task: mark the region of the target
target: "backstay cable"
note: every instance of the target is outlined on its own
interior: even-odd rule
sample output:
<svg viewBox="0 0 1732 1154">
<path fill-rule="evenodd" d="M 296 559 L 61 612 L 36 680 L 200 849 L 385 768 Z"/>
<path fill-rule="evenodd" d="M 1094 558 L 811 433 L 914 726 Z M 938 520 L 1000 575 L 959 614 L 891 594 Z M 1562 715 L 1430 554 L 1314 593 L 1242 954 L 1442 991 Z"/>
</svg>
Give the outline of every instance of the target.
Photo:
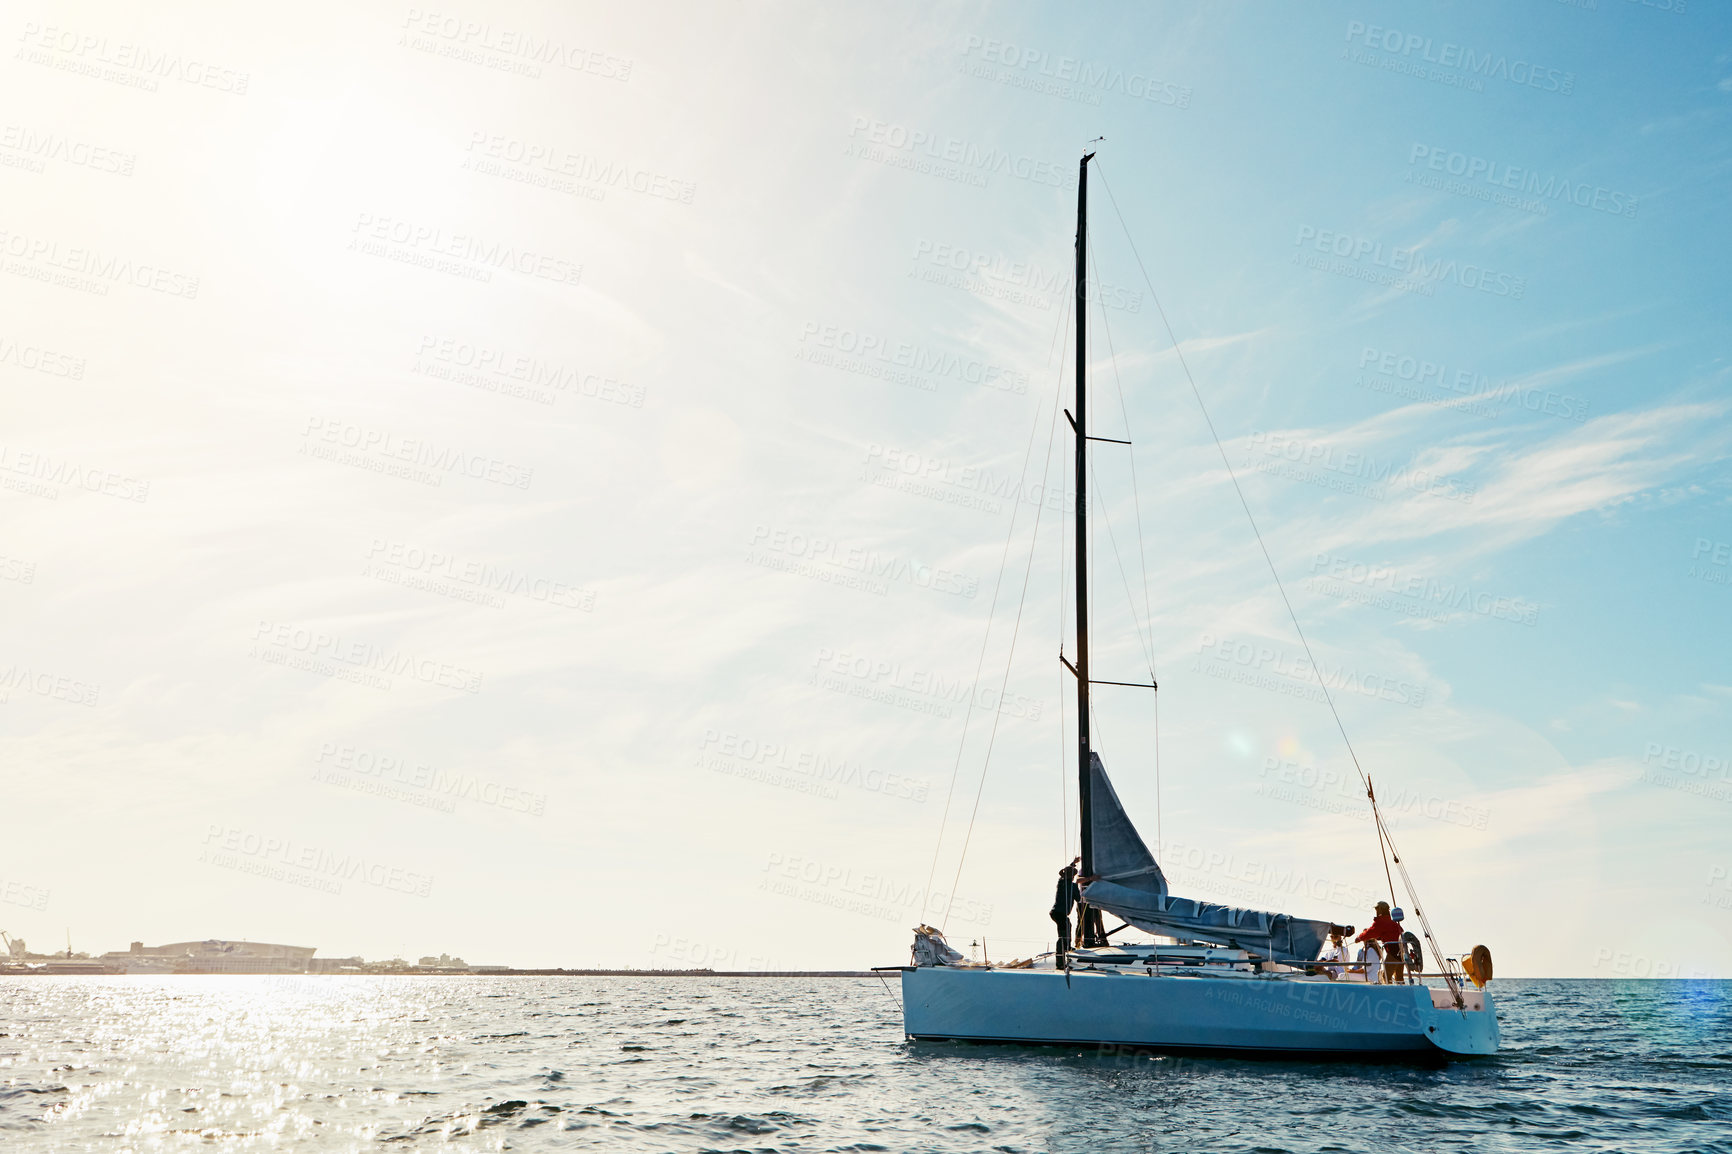
<svg viewBox="0 0 1732 1154">
<path fill-rule="evenodd" d="M 1097 158 L 1096 167 L 1122 229 L 1189 385 L 1209 430 L 1292 623 L 1304 649 L 1356 771 L 1370 794 L 1370 781 L 1361 766 L 1321 670 L 1316 661 L 1253 515 L 1248 502 L 1189 367 L 1175 333 L 1156 292 L 1125 221 Z M 1386 873 L 1388 865 L 1385 835 L 1379 835 L 1380 853 L 1384 854 Z M 1380 830 L 1384 828 L 1373 800 L 1373 813 Z M 1424 912 L 1418 910 L 1418 899 L 1411 889 L 1416 909 L 1424 923 Z"/>
</svg>

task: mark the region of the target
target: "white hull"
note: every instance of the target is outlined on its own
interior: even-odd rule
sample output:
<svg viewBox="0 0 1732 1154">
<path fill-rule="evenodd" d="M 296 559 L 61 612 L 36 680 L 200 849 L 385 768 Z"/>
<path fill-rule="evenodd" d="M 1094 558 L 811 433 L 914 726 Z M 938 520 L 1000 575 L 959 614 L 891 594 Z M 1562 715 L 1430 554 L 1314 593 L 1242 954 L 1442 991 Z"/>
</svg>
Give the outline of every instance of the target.
<svg viewBox="0 0 1732 1154">
<path fill-rule="evenodd" d="M 1221 977 L 1150 975 L 1138 967 L 1061 971 L 922 966 L 902 969 L 905 1032 L 912 1038 L 1055 1044 L 1109 1045 L 1173 1051 L 1202 1050 L 1301 1055 L 1484 1055 L 1498 1050 L 1499 1034 L 1493 1000 L 1484 991 L 1465 990 L 1468 1010 L 1455 1009 L 1447 991 L 1419 985 L 1385 985 L 1279 976 Z"/>
</svg>

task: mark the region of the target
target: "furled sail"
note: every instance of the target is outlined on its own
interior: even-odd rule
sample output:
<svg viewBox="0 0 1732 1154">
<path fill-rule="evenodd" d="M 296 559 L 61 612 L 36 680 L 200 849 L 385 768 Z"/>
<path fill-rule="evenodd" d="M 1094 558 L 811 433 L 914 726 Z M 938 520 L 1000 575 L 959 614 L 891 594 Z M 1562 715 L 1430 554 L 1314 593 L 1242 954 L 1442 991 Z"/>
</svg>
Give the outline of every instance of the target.
<svg viewBox="0 0 1732 1154">
<path fill-rule="evenodd" d="M 1312 961 L 1318 956 L 1332 923 L 1170 896 L 1164 875 L 1119 800 L 1098 754 L 1091 754 L 1090 812 L 1095 878 L 1082 889 L 1086 902 L 1116 915 L 1147 932 L 1241 948 L 1275 961 Z"/>
<path fill-rule="evenodd" d="M 1090 752 L 1090 789 L 1094 876 L 1101 882 L 1111 882 L 1118 886 L 1159 896 L 1166 896 L 1167 884 L 1162 871 L 1120 802 L 1098 754 Z"/>
</svg>

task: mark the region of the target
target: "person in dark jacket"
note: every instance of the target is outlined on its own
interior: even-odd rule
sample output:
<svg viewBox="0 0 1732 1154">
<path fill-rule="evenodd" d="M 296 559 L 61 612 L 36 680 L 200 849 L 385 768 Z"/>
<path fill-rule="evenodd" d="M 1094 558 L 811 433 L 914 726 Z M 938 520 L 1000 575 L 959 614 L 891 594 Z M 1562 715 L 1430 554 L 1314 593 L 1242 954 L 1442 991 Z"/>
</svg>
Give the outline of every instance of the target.
<svg viewBox="0 0 1732 1154">
<path fill-rule="evenodd" d="M 1075 879 L 1080 856 L 1060 870 L 1054 901 L 1050 914 L 1057 928 L 1056 964 L 1062 967 L 1070 947 L 1071 929 L 1070 914 L 1080 898 L 1080 890 Z"/>
</svg>

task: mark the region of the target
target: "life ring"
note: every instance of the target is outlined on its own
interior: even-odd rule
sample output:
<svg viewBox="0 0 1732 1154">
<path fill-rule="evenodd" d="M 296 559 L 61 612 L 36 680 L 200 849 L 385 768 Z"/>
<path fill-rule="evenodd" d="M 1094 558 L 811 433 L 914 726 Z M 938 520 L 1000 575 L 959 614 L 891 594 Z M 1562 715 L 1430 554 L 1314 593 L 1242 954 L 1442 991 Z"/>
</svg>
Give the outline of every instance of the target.
<svg viewBox="0 0 1732 1154">
<path fill-rule="evenodd" d="M 1412 931 L 1403 932 L 1401 940 L 1401 953 L 1404 964 L 1411 970 L 1417 973 L 1423 971 L 1424 955 L 1420 940 Z"/>
<path fill-rule="evenodd" d="M 1462 959 L 1463 970 L 1477 988 L 1484 988 L 1493 976 L 1493 964 L 1489 949 L 1482 944 L 1474 947 L 1467 958 Z"/>
</svg>

